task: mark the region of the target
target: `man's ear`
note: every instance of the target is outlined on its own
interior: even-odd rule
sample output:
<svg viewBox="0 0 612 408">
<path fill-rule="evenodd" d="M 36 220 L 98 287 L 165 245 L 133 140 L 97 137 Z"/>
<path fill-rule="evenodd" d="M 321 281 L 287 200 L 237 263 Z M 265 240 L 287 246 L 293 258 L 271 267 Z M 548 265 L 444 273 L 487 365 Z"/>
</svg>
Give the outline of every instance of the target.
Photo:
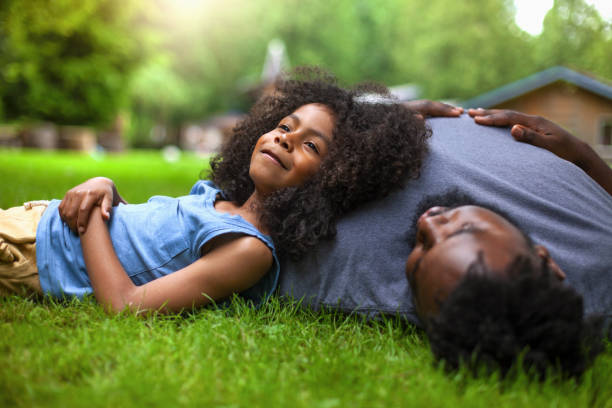
<svg viewBox="0 0 612 408">
<path fill-rule="evenodd" d="M 534 248 L 537 255 L 546 262 L 551 272 L 562 281 L 566 278 L 566 274 L 563 271 L 551 257 L 548 251 L 544 246 L 540 245 L 534 245 Z"/>
</svg>

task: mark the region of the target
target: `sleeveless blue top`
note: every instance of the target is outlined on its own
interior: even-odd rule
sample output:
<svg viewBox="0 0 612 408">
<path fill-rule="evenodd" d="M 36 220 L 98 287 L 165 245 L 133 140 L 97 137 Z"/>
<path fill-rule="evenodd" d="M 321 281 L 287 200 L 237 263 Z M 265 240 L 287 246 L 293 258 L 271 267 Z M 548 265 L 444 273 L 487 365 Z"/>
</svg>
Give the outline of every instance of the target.
<svg viewBox="0 0 612 408">
<path fill-rule="evenodd" d="M 273 264 L 270 270 L 260 281 L 240 295 L 257 303 L 265 301 L 276 288 L 280 267 L 272 240 L 240 216 L 219 212 L 214 207 L 215 201 L 224 194 L 211 181 L 198 181 L 191 189 L 190 195 L 176 198 L 161 196 L 153 196 L 144 204 L 121 204 L 113 208 L 108 227 L 112 243 L 118 258 L 129 277 L 138 286 L 186 267 L 201 257 L 202 247 L 212 239 L 223 234 L 237 233 L 256 237 L 266 244 L 273 254 Z M 41 286 L 44 293 L 55 297 L 70 296 L 82 297 L 93 292 L 84 262 L 79 236 L 71 231 L 61 220 L 58 209 L 60 200 L 52 200 L 42 217 L 37 229 L 36 242 L 37 263 Z"/>
</svg>

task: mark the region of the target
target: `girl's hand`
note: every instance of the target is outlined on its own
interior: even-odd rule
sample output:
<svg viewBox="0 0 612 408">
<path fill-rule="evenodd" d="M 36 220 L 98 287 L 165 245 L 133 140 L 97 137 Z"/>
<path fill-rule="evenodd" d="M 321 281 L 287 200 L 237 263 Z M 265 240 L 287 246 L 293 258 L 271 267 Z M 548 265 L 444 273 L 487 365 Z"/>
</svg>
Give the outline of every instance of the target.
<svg viewBox="0 0 612 408">
<path fill-rule="evenodd" d="M 575 164 L 582 168 L 584 165 L 584 143 L 567 131 L 554 123 L 542 117 L 530 115 L 510 110 L 505 110 L 495 109 L 487 110 L 479 108 L 480 109 L 469 109 L 468 114 L 473 117 L 476 123 L 483 125 L 505 127 L 511 127 L 511 134 L 515 140 L 533 145 L 547 150 L 562 158 Z"/>
<path fill-rule="evenodd" d="M 475 122 L 482 125 L 511 127 L 511 134 L 515 140 L 533 145 L 547 150 L 562 158 L 577 165 L 612 196 L 612 168 L 606 164 L 600 156 L 586 143 L 580 140 L 561 127 L 543 117 L 530 115 L 510 110 L 501 110 L 469 109 L 467 113 L 474 118 Z"/>
<path fill-rule="evenodd" d="M 112 180 L 104 177 L 97 177 L 88 180 L 68 191 L 58 207 L 59 213 L 63 221 L 67 223 L 71 230 L 83 234 L 86 230 L 91 212 L 97 206 L 101 207 L 102 218 L 107 221 L 110 219 L 111 208 L 121 203 L 127 203 L 119 194 Z"/>
<path fill-rule="evenodd" d="M 415 100 L 411 101 L 403 102 L 403 105 L 410 109 L 419 113 L 425 117 L 459 117 L 463 112 L 463 108 L 454 106 L 440 102 L 428 100 Z"/>
</svg>

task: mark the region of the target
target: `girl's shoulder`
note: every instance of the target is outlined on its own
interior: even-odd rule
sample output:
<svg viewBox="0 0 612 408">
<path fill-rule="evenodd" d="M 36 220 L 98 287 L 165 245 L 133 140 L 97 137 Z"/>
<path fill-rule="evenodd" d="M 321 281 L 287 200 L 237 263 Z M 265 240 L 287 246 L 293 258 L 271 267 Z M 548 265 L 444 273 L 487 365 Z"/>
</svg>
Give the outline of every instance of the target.
<svg viewBox="0 0 612 408">
<path fill-rule="evenodd" d="M 189 194 L 192 195 L 200 195 L 204 194 L 208 195 L 209 194 L 214 196 L 219 195 L 225 200 L 225 195 L 222 190 L 217 187 L 212 181 L 208 180 L 198 180 L 192 187 Z"/>
</svg>

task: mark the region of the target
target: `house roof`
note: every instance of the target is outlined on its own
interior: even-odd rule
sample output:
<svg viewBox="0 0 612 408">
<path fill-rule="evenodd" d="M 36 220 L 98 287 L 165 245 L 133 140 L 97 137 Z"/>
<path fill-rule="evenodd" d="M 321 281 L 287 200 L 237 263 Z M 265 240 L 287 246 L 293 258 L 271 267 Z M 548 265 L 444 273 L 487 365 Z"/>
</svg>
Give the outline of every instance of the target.
<svg viewBox="0 0 612 408">
<path fill-rule="evenodd" d="M 608 99 L 612 100 L 612 85 L 597 80 L 591 77 L 561 66 L 556 66 L 540 72 L 539 72 L 520 80 L 511 83 L 463 102 L 460 105 L 467 108 L 474 107 L 488 108 L 517 97 L 539 88 L 543 87 L 557 81 L 564 81 L 572 84 Z"/>
</svg>

